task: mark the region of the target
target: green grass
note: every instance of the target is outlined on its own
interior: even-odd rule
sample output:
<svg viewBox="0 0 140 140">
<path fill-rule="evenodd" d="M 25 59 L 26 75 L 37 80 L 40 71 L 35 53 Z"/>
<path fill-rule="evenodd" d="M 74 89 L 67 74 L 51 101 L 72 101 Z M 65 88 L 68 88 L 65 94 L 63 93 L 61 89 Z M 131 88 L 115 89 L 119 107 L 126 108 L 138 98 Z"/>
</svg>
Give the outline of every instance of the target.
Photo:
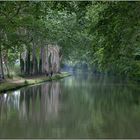
<svg viewBox="0 0 140 140">
<path fill-rule="evenodd" d="M 16 81 L 15 82 L 11 81 L 12 82 L 6 81 L 2 83 L 0 83 L 0 93 L 3 93 L 7 91 L 14 90 L 18 89 L 25 86 L 32 85 L 48 81 L 54 80 L 61 79 L 65 77 L 70 76 L 70 74 L 65 72 L 64 72 L 60 74 L 57 74 L 51 77 L 47 77 L 43 76 L 42 78 L 42 76 L 33 78 L 34 79 L 23 78 L 19 77 L 19 79 L 22 81 L 18 83 L 15 83 Z"/>
</svg>

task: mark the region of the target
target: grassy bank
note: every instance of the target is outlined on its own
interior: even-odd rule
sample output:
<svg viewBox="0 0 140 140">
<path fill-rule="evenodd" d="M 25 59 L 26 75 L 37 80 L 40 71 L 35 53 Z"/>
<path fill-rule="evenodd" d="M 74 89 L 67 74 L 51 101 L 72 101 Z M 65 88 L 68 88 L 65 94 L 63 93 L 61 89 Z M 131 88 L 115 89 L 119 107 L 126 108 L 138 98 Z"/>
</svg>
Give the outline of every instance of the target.
<svg viewBox="0 0 140 140">
<path fill-rule="evenodd" d="M 65 72 L 62 72 L 64 73 L 53 75 L 55 76 L 49 77 L 44 76 L 28 77 L 24 77 L 26 78 L 20 77 L 16 77 L 12 79 L 6 79 L 4 82 L 0 83 L 0 93 L 3 93 L 7 91 L 14 90 L 18 89 L 25 86 L 32 85 L 48 81 L 60 79 L 65 77 L 70 76 L 70 74 Z"/>
</svg>

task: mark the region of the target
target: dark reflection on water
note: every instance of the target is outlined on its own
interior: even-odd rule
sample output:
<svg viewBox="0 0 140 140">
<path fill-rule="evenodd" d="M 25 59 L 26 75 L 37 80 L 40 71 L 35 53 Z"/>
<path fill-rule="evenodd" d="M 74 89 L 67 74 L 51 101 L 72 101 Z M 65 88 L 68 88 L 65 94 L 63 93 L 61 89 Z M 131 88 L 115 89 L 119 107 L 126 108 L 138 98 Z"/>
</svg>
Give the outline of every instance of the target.
<svg viewBox="0 0 140 140">
<path fill-rule="evenodd" d="M 59 81 L 55 81 L 35 86 L 23 88 L 20 90 L 0 95 L 0 138 L 140 138 L 140 89 L 138 85 L 129 83 L 128 81 L 111 77 L 96 75 L 92 75 L 85 73 L 83 74 L 77 74 L 74 76 L 63 79 Z"/>
</svg>

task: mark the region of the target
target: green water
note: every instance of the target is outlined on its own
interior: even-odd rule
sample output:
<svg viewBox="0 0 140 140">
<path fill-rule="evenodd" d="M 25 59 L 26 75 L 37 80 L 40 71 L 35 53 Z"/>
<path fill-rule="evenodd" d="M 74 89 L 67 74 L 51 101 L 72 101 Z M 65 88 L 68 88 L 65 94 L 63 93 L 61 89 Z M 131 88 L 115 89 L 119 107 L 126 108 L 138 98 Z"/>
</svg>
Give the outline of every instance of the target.
<svg viewBox="0 0 140 140">
<path fill-rule="evenodd" d="M 68 77 L 64 79 L 30 87 L 26 87 L 16 91 L 3 94 L 0 95 L 0 138 L 140 138 L 140 89 L 138 85 L 132 84 L 125 80 L 118 79 L 118 78 L 95 75 L 90 75 L 86 73 L 84 74 L 78 74 L 74 76 Z"/>
</svg>

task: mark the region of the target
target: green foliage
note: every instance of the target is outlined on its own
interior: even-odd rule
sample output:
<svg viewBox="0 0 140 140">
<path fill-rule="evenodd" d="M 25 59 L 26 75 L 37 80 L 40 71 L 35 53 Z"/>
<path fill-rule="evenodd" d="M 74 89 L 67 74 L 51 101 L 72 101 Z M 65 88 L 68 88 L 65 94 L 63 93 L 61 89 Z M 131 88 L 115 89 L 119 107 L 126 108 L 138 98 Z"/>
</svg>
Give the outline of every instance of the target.
<svg viewBox="0 0 140 140">
<path fill-rule="evenodd" d="M 139 41 L 140 13 L 140 9 L 139 11 L 140 3 L 138 2 L 133 2 L 133 4 L 130 2 L 104 2 L 100 3 L 101 2 L 94 4 L 88 9 L 87 16 L 89 21 L 90 34 L 94 33 L 93 46 L 93 54 L 92 54 L 95 58 L 92 63 L 97 63 L 99 67 L 99 70 L 101 67 L 103 71 L 107 71 L 116 74 L 130 75 L 136 73 L 133 71 L 138 71 L 140 70 L 137 65 L 136 63 L 140 63 L 135 61 L 134 53 L 136 56 L 136 51 L 139 47 Z"/>
<path fill-rule="evenodd" d="M 139 77 L 140 69 L 139 70 L 140 56 L 140 35 L 139 37 L 140 29 L 140 9 L 139 11 L 140 3 L 138 2 L 89 2 L 91 1 L 83 2 L 69 1 L 63 2 L 51 1 L 49 2 L 0 2 L 1 6 L 0 7 L 1 16 L 0 17 L 0 41 L 3 53 L 4 51 L 8 52 L 8 65 L 14 65 L 16 60 L 19 59 L 20 54 L 25 48 L 30 49 L 33 43 L 36 44 L 36 52 L 38 57 L 40 55 L 39 50 L 40 47 L 45 44 L 51 43 L 57 44 L 61 46 L 61 52 L 63 55 L 63 63 L 71 63 L 75 64 L 81 62 L 85 62 L 91 67 L 95 67 L 98 71 L 122 75 L 125 75 L 131 77 Z"/>
</svg>

